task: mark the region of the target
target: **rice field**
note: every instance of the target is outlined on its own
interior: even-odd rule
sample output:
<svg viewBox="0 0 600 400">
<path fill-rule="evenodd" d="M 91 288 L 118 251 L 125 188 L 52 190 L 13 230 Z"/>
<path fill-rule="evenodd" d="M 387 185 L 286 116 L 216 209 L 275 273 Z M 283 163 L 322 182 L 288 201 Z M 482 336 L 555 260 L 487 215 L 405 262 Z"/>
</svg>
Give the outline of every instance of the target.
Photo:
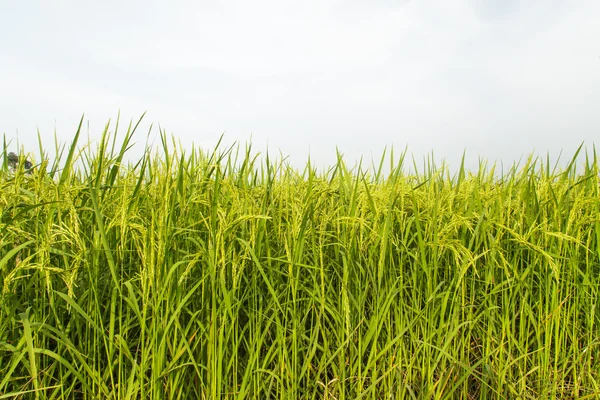
<svg viewBox="0 0 600 400">
<path fill-rule="evenodd" d="M 294 169 L 283 160 L 257 155 L 250 146 L 183 150 L 161 132 L 161 149 L 146 152 L 137 162 L 126 159 L 136 127 L 131 125 L 120 140 L 108 125 L 97 146 L 79 144 L 81 125 L 71 144 L 57 149 L 59 156 L 51 163 L 40 143 L 39 153 L 9 164 L 5 139 L 0 180 L 0 399 L 573 399 L 600 398 L 600 208 L 598 161 L 595 151 L 581 147 L 563 169 L 533 156 L 503 172 L 482 163 L 478 171 L 459 169 L 455 175 L 431 162 L 420 168 L 403 154 L 386 153 L 376 165 L 347 167 L 342 157 L 323 173 L 307 162 L 305 169 Z"/>
</svg>

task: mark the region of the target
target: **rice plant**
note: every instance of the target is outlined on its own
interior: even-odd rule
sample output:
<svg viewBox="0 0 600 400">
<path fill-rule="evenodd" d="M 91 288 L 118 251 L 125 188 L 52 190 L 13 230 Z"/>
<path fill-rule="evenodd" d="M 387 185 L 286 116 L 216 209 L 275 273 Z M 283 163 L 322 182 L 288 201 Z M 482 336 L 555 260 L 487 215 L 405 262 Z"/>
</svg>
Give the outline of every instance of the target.
<svg viewBox="0 0 600 400">
<path fill-rule="evenodd" d="M 333 167 L 321 173 L 310 162 L 300 171 L 283 160 L 255 154 L 250 146 L 183 150 L 160 131 L 161 149 L 148 149 L 138 161 L 127 161 L 136 126 L 132 123 L 122 139 L 107 125 L 97 146 L 79 145 L 81 125 L 69 147 L 57 147 L 57 158 L 51 163 L 40 143 L 40 158 L 10 155 L 5 140 L 0 187 L 0 399 L 521 399 L 556 398 L 591 399 L 600 397 L 600 207 L 598 161 L 594 150 L 579 149 L 564 169 L 533 156 L 503 173 L 482 163 L 478 171 L 468 171 L 462 166 L 456 174 L 430 160 L 421 171 L 410 172 L 406 154 L 385 153 L 378 166 L 348 168 L 341 154 Z"/>
</svg>

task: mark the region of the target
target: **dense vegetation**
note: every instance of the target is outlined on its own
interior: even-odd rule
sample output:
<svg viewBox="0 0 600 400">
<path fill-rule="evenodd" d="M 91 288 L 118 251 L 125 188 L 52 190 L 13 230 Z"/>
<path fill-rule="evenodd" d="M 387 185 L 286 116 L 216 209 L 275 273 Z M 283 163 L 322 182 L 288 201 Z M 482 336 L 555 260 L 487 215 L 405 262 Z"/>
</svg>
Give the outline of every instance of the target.
<svg viewBox="0 0 600 400">
<path fill-rule="evenodd" d="M 388 154 L 373 168 L 347 168 L 342 158 L 327 172 L 318 173 L 309 163 L 303 171 L 238 148 L 184 151 L 163 139 L 160 154 L 147 151 L 138 163 L 124 162 L 135 129 L 130 129 L 120 144 L 107 127 L 97 148 L 77 150 L 77 139 L 50 164 L 42 148 L 30 171 L 24 171 L 25 159 L 9 166 L 5 144 L 0 184 L 0 398 L 87 399 L 434 399 L 597 398 L 600 394 L 600 205 L 597 155 L 578 151 L 571 163 L 560 170 L 534 157 L 502 173 L 484 165 L 473 174 L 462 168 L 455 174 L 432 165 L 410 173 L 405 158 Z"/>
</svg>

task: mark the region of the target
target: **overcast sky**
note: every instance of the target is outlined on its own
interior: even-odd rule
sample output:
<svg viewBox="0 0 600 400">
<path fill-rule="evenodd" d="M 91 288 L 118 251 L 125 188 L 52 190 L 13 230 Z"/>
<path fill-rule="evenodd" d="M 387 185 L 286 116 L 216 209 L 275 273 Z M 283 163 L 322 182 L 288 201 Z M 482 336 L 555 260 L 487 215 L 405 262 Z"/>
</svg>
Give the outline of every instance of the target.
<svg viewBox="0 0 600 400">
<path fill-rule="evenodd" d="M 256 151 L 280 151 L 301 166 L 309 154 L 321 166 L 334 162 L 336 145 L 350 163 L 361 156 L 378 158 L 385 147 L 406 148 L 418 157 L 430 152 L 456 166 L 465 148 L 471 168 L 476 165 L 478 157 L 510 163 L 531 152 L 571 155 L 584 140 L 589 149 L 600 136 L 600 0 L 395 0 L 214 1 L 18 1 L 0 0 L 0 131 L 32 151 L 38 149 L 36 132 L 39 128 L 47 148 L 54 145 L 54 129 L 60 141 L 69 142 L 84 112 L 92 139 L 99 137 L 105 123 L 121 110 L 122 120 L 136 119 L 147 110 L 144 128 L 155 122 L 187 146 L 193 142 L 201 146 L 212 146 L 223 132 L 227 143 L 252 141 Z M 145 143 L 144 130 L 134 140 Z"/>
</svg>

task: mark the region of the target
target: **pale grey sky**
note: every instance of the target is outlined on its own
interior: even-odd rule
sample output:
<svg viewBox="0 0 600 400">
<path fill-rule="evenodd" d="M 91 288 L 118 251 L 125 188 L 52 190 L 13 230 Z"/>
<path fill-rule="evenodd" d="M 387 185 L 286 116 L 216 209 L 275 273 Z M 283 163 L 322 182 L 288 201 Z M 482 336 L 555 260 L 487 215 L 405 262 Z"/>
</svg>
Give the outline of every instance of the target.
<svg viewBox="0 0 600 400">
<path fill-rule="evenodd" d="M 144 129 L 153 121 L 188 145 L 212 146 L 224 131 L 226 143 L 252 141 L 256 150 L 280 151 L 300 166 L 309 155 L 322 166 L 334 162 L 336 145 L 351 165 L 361 155 L 378 158 L 385 146 L 406 147 L 418 157 L 430 152 L 456 166 L 466 147 L 469 165 L 475 168 L 479 156 L 508 163 L 532 152 L 571 155 L 583 140 L 590 149 L 600 134 L 600 0 L 394 0 L 217 1 L 211 2 L 185 1 L 0 1 L 0 131 L 29 149 L 37 149 L 36 131 L 39 127 L 47 147 L 52 147 L 55 127 L 60 141 L 70 141 L 82 113 L 86 115 L 92 138 L 97 138 L 106 122 L 121 110 L 123 120 L 135 119 L 147 110 Z M 142 129 L 135 140 L 143 144 L 146 133 Z"/>
</svg>

